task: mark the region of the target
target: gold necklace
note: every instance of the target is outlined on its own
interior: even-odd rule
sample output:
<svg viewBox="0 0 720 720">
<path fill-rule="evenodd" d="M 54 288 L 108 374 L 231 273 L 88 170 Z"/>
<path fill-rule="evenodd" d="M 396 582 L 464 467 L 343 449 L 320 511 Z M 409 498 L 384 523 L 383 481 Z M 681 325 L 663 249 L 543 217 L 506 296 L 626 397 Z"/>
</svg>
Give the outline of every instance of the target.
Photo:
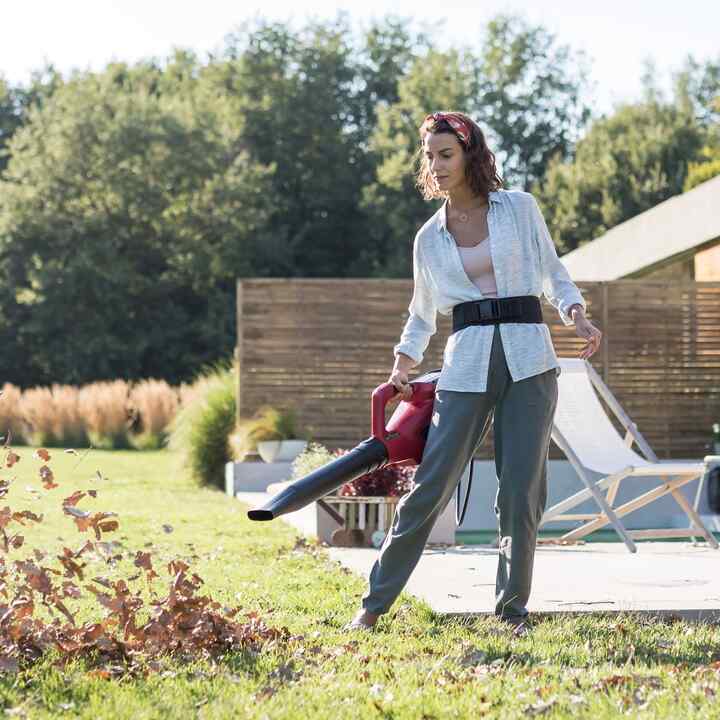
<svg viewBox="0 0 720 720">
<path fill-rule="evenodd" d="M 488 206 L 486 202 L 485 204 L 475 208 L 470 208 L 466 211 L 458 211 L 457 219 L 463 223 L 467 223 L 469 220 L 469 211 L 474 210 L 480 209 Z"/>
</svg>

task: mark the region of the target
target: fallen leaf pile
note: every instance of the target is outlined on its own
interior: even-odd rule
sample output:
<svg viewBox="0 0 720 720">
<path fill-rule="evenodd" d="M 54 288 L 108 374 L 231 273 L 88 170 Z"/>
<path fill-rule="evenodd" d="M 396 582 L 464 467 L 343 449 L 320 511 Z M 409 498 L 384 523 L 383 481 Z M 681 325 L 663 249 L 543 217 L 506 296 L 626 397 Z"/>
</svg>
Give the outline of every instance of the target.
<svg viewBox="0 0 720 720">
<path fill-rule="evenodd" d="M 0 672 L 16 671 L 40 659 L 51 648 L 59 650 L 60 663 L 80 657 L 90 660 L 95 667 L 93 673 L 106 678 L 160 669 L 159 659 L 167 656 L 188 659 L 215 658 L 231 650 L 245 649 L 257 653 L 266 643 L 285 642 L 292 638 L 287 629 L 269 628 L 255 611 L 242 613 L 240 607 L 226 607 L 199 592 L 204 581 L 181 559 L 174 559 L 164 565 L 166 580 L 154 567 L 152 553 L 137 550 L 134 557 L 134 567 L 139 570 L 125 579 L 111 579 L 101 576 L 88 577 L 88 556 L 114 566 L 122 556 L 115 549 L 118 544 L 105 541 L 104 536 L 119 529 L 117 513 L 101 511 L 91 512 L 77 507 L 85 497 L 97 498 L 97 490 L 76 491 L 62 501 L 62 511 L 73 519 L 79 533 L 93 532 L 95 540 L 88 539 L 75 550 L 66 546 L 50 561 L 46 552 L 34 548 L 32 555 L 23 559 L 10 559 L 10 553 L 23 547 L 25 539 L 19 530 L 43 522 L 43 517 L 28 510 L 16 511 L 7 506 L 0 510 Z M 38 473 L 44 488 L 49 491 L 60 487 L 48 465 L 50 454 L 41 447 L 33 455 L 44 463 Z M 99 612 L 95 621 L 79 623 L 73 602 L 91 595 Z M 4 445 L 5 457 L 4 468 L 12 468 L 21 457 L 9 449 L 9 436 Z M 5 498 L 14 478 L 0 480 L 0 498 Z M 36 615 L 40 605 L 52 619 L 49 623 Z M 150 594 L 150 600 L 143 599 L 141 590 L 143 579 Z M 130 587 L 134 581 L 140 581 L 138 587 Z"/>
</svg>

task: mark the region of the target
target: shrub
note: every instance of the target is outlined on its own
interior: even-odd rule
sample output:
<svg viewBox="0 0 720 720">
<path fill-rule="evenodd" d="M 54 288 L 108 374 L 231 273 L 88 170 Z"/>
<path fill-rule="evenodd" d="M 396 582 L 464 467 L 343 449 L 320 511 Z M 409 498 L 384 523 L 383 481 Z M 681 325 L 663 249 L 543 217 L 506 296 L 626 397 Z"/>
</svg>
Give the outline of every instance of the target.
<svg viewBox="0 0 720 720">
<path fill-rule="evenodd" d="M 321 444 L 316 442 L 309 442 L 305 450 L 294 459 L 291 466 L 291 480 L 296 480 L 306 476 L 314 470 L 330 462 L 337 457 L 337 456 Z"/>
<path fill-rule="evenodd" d="M 686 192 L 720 174 L 720 157 L 715 157 L 702 162 L 694 163 L 692 162 L 688 164 L 688 173 L 683 186 L 683 192 Z"/>
<path fill-rule="evenodd" d="M 22 394 L 20 402 L 20 411 L 25 427 L 25 435 L 31 445 L 54 447 L 60 445 L 60 438 L 56 438 L 53 431 L 53 423 L 54 405 L 51 389 L 46 387 L 33 387 L 25 390 Z"/>
<path fill-rule="evenodd" d="M 416 466 L 399 466 L 394 464 L 384 466 L 358 477 L 340 486 L 334 493 L 339 496 L 402 496 L 413 488 Z M 350 450 L 337 449 L 333 453 L 320 444 L 313 442 L 293 461 L 291 479 L 296 480 L 301 478 L 318 468 L 338 458 L 348 454 Z"/>
<path fill-rule="evenodd" d="M 236 410 L 235 400 L 237 368 L 233 362 L 225 360 L 201 371 L 201 375 L 193 382 L 198 387 L 184 396 L 193 398 L 177 412 L 170 426 L 167 445 L 172 450 L 178 450 L 180 469 L 189 471 L 194 481 L 202 485 L 214 485 L 224 490 L 224 467 L 231 459 L 228 437 L 234 425 Z"/>
</svg>

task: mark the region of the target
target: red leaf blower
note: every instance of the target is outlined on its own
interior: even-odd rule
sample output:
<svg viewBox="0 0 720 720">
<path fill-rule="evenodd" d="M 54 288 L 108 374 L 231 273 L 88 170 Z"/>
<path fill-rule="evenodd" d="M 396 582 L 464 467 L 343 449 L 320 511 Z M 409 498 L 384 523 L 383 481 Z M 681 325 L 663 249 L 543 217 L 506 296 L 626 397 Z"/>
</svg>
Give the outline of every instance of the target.
<svg viewBox="0 0 720 720">
<path fill-rule="evenodd" d="M 367 473 L 389 464 L 406 465 L 418 465 L 421 461 L 432 416 L 436 384 L 441 370 L 435 370 L 416 378 L 410 382 L 412 393 L 410 400 L 401 401 L 385 426 L 385 411 L 387 403 L 399 392 L 392 383 L 384 383 L 373 390 L 371 404 L 371 435 L 348 453 L 335 459 L 286 487 L 261 508 L 249 510 L 247 514 L 251 520 L 262 521 L 271 520 L 281 515 L 295 511 L 317 500 L 336 520 L 343 524 L 343 518 L 320 499 L 331 493 L 342 485 Z M 460 488 L 458 484 L 458 505 L 456 509 L 456 521 L 459 526 L 465 515 L 472 477 L 472 467 L 462 513 L 458 518 Z"/>
</svg>

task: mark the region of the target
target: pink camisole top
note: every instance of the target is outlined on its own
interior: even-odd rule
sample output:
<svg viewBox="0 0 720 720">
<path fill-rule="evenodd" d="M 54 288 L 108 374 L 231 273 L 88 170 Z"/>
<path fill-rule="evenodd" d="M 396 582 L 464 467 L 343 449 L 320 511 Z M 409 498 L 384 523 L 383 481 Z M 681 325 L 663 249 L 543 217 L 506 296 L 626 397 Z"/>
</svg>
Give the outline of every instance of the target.
<svg viewBox="0 0 720 720">
<path fill-rule="evenodd" d="M 457 246 L 465 271 L 469 278 L 486 297 L 497 297 L 497 290 L 490 252 L 489 236 L 475 246 L 467 247 Z"/>
</svg>

